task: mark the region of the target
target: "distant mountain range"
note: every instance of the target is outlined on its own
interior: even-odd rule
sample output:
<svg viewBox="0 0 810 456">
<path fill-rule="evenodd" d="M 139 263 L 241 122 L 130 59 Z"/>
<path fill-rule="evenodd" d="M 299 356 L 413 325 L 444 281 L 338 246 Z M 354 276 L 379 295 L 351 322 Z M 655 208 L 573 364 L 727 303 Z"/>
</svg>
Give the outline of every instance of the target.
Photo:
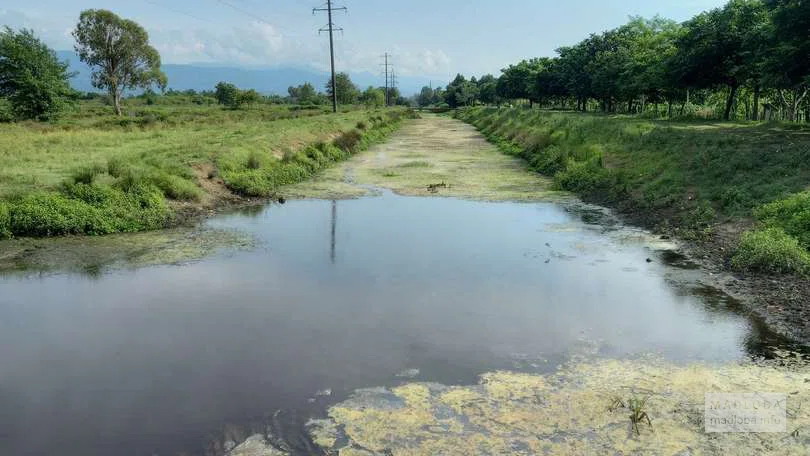
<svg viewBox="0 0 810 456">
<path fill-rule="evenodd" d="M 287 95 L 287 87 L 300 85 L 306 82 L 313 84 L 319 91 L 325 91 L 325 85 L 329 77 L 328 73 L 312 69 L 287 67 L 273 68 L 242 68 L 204 64 L 165 64 L 161 67 L 168 77 L 168 87 L 177 90 L 212 90 L 219 81 L 230 82 L 241 88 L 251 88 L 265 94 Z M 90 82 L 90 69 L 82 63 L 76 54 L 70 51 L 57 51 L 60 60 L 69 62 L 71 72 L 78 73 L 71 79 L 71 85 L 76 89 L 82 91 L 95 91 Z M 430 84 L 430 79 L 421 77 L 397 77 L 401 94 L 408 96 L 418 93 L 422 87 Z M 360 73 L 349 72 L 354 83 L 362 90 L 370 85 L 377 86 L 384 86 L 384 77 L 371 74 L 366 72 Z"/>
</svg>

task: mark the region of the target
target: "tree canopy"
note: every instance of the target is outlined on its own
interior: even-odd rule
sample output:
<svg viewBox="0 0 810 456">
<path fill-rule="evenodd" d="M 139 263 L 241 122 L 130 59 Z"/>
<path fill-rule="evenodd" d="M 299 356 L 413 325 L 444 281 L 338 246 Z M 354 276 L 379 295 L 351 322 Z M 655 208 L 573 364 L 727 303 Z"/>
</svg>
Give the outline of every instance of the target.
<svg viewBox="0 0 810 456">
<path fill-rule="evenodd" d="M 557 49 L 555 57 L 531 58 L 506 66 L 495 81 L 484 75 L 477 83 L 477 93 L 462 74 L 447 86 L 446 102 L 452 107 L 475 103 L 497 104 L 505 100 L 576 110 L 600 109 L 606 112 L 649 113 L 654 116 L 680 114 L 701 111 L 726 119 L 742 117 L 752 119 L 810 120 L 810 3 L 806 0 L 730 0 L 726 5 L 704 12 L 681 24 L 659 17 L 648 19 L 634 17 L 625 25 L 605 32 L 592 34 L 577 44 Z M 423 90 L 419 103 L 427 102 L 429 94 Z M 659 105 L 667 106 L 664 114 L 659 111 Z"/>
<path fill-rule="evenodd" d="M 33 119 L 46 120 L 54 117 L 69 104 L 73 92 L 68 82 L 70 75 L 67 71 L 67 64 L 59 61 L 54 52 L 38 39 L 31 30 L 22 30 L 16 32 L 7 27 L 0 32 L 0 97 L 6 98 L 10 103 L 13 116 L 19 119 Z"/>
<path fill-rule="evenodd" d="M 73 34 L 76 41 L 75 49 L 81 60 L 93 68 L 92 83 L 96 88 L 107 90 L 113 102 L 116 113 L 121 115 L 121 98 L 125 90 L 140 88 L 146 89 L 154 85 L 164 89 L 167 83 L 167 78 L 160 68 L 161 63 L 159 54 L 149 43 L 147 32 L 139 25 L 133 21 L 121 18 L 110 11 L 89 9 L 82 12 Z"/>
</svg>

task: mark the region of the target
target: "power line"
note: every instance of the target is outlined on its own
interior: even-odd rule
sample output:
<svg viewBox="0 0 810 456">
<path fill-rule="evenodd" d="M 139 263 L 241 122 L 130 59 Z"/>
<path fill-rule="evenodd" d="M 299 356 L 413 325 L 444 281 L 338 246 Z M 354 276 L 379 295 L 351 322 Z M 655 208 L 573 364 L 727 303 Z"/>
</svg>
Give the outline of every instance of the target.
<svg viewBox="0 0 810 456">
<path fill-rule="evenodd" d="M 332 93 L 333 112 L 337 113 L 337 92 L 335 66 L 333 32 L 336 30 L 343 32 L 343 28 L 336 27 L 332 20 L 332 12 L 340 10 L 347 12 L 347 7 L 332 7 L 332 0 L 327 0 L 326 7 L 313 8 L 313 15 L 317 12 L 327 11 L 328 15 L 328 25 L 318 30 L 320 33 L 328 30 L 329 34 L 331 71 Z"/>
<path fill-rule="evenodd" d="M 214 21 L 207 19 L 199 17 L 181 10 L 176 9 L 166 5 L 150 0 L 144 0 L 148 3 L 165 9 L 169 11 L 189 17 L 201 21 L 216 24 Z"/>
<path fill-rule="evenodd" d="M 272 27 L 277 28 L 275 25 L 260 17 L 240 7 L 228 2 L 224 0 L 217 0 L 218 2 L 246 15 L 254 19 Z"/>
</svg>

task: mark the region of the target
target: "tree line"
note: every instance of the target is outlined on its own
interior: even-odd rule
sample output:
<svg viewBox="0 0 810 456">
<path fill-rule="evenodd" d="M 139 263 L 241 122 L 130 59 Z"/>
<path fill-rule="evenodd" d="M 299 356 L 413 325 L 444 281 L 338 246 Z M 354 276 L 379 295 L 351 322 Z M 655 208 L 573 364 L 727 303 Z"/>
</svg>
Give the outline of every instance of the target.
<svg viewBox="0 0 810 456">
<path fill-rule="evenodd" d="M 557 49 L 554 57 L 533 58 L 510 65 L 496 78 L 491 75 L 468 79 L 459 74 L 445 89 L 424 88 L 417 98 L 420 105 L 443 104 L 454 107 L 476 104 L 524 103 L 552 108 L 675 117 L 680 116 L 720 117 L 726 119 L 810 121 L 810 2 L 806 0 L 731 0 L 725 6 L 704 12 L 682 23 L 658 17 L 650 19 L 632 17 L 626 25 L 604 32 L 592 34 L 577 44 Z"/>
</svg>

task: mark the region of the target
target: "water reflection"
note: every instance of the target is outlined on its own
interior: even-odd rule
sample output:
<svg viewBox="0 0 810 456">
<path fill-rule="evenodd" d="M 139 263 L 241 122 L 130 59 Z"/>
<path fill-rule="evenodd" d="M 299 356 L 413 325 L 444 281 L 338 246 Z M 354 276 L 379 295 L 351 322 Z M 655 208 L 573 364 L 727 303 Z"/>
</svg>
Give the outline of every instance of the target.
<svg viewBox="0 0 810 456">
<path fill-rule="evenodd" d="M 498 368 L 550 372 L 572 355 L 626 357 L 655 351 L 672 360 L 724 361 L 766 354 L 765 346 L 789 342 L 771 336 L 758 322 L 738 313 L 733 301 L 666 281 L 667 265 L 645 261 L 652 255 L 645 245 L 578 225 L 577 219 L 556 205 L 484 203 L 438 198 L 407 198 L 389 195 L 341 202 L 339 224 L 337 201 L 298 201 L 247 214 L 237 213 L 212 219 L 210 227 L 251 233 L 264 247 L 189 264 L 100 273 L 95 279 L 69 274 L 32 278 L 15 276 L 0 278 L 0 454 L 51 455 L 166 454 L 213 454 L 238 436 L 226 436 L 222 423 L 245 423 L 242 433 L 268 431 L 305 449 L 307 442 L 299 439 L 302 422 L 358 388 L 399 383 L 403 372 L 416 372 L 415 379 L 456 385 L 475 382 L 478 374 Z"/>
</svg>

